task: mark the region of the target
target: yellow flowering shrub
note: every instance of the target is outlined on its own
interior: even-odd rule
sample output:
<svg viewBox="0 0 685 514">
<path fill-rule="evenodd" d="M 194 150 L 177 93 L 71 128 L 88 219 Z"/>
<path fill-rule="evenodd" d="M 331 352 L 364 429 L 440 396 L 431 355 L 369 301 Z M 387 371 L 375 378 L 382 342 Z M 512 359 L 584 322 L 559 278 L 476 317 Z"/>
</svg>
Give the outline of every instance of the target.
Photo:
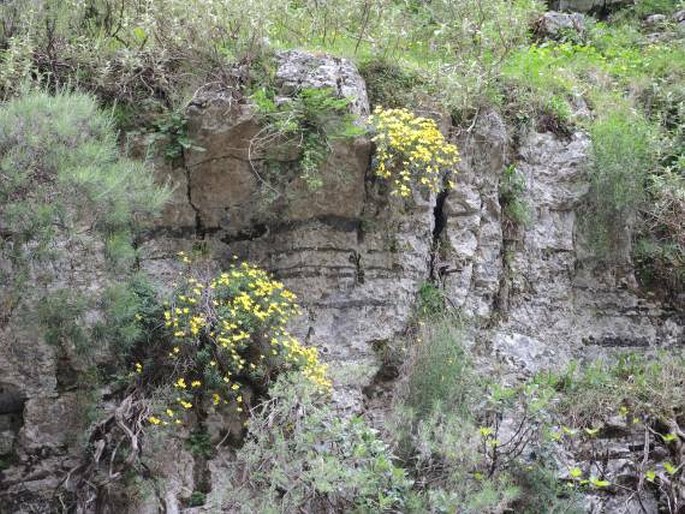
<svg viewBox="0 0 685 514">
<path fill-rule="evenodd" d="M 378 106 L 368 120 L 376 132 L 372 139 L 377 144 L 375 168 L 376 175 L 391 182 L 392 193 L 403 197 L 409 197 L 414 184 L 436 193 L 441 190 L 445 173 L 450 172 L 459 161 L 459 155 L 456 146 L 446 141 L 434 120 L 417 116 L 405 108 L 387 109 Z M 449 182 L 450 188 L 454 185 Z"/>
<path fill-rule="evenodd" d="M 208 280 L 202 280 L 195 276 L 186 277 L 164 311 L 164 325 L 171 335 L 158 363 L 165 370 L 164 383 L 173 385 L 173 400 L 160 412 L 156 412 L 147 419 L 153 425 L 182 424 L 187 411 L 196 408 L 212 410 L 223 406 L 243 414 L 245 403 L 249 397 L 244 394 L 249 387 L 250 394 L 263 392 L 275 373 L 287 370 L 297 370 L 322 390 L 329 390 L 332 384 L 326 377 L 326 366 L 319 362 L 317 348 L 304 346 L 286 330 L 287 321 L 302 312 L 296 302 L 296 296 L 262 269 L 246 263 L 236 265 Z M 143 373 L 143 365 L 136 363 L 136 373 Z"/>
</svg>

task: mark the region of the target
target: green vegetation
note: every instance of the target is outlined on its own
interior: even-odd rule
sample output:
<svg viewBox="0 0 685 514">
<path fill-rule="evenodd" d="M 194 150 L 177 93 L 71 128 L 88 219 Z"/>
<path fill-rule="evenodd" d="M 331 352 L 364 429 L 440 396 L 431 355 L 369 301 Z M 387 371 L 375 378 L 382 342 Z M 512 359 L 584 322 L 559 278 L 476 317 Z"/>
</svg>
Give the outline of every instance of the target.
<svg viewBox="0 0 685 514">
<path fill-rule="evenodd" d="M 591 172 L 590 215 L 587 222 L 595 227 L 591 231 L 595 248 L 599 249 L 599 254 L 609 260 L 621 247 L 620 239 L 630 227 L 639 209 L 644 207 L 647 196 L 646 182 L 652 167 L 656 164 L 653 157 L 656 145 L 655 129 L 638 116 L 626 111 L 615 110 L 592 124 L 590 134 L 592 139 L 593 161 Z"/>
<path fill-rule="evenodd" d="M 416 314 L 421 319 L 428 319 L 441 318 L 446 313 L 445 296 L 443 291 L 431 282 L 424 282 L 419 289 L 416 304 Z"/>
<path fill-rule="evenodd" d="M 168 140 L 165 155 L 174 160 L 190 145 L 181 111 L 200 86 L 209 82 L 240 90 L 253 98 L 263 116 L 265 130 L 255 144 L 266 151 L 265 194 L 270 200 L 281 195 L 292 176 L 299 176 L 311 190 L 321 186 L 320 167 L 329 154 L 332 139 L 359 134 L 345 112 L 344 100 L 330 97 L 323 92 L 300 91 L 291 102 L 275 102 L 268 78 L 274 50 L 303 48 L 351 58 L 360 65 L 374 106 L 449 111 L 456 123 L 468 126 L 484 108 L 499 108 L 522 131 L 529 123 L 567 137 L 578 127 L 592 134 L 595 162 L 589 173 L 592 187 L 588 200 L 586 231 L 598 257 L 610 264 L 625 262 L 631 249 L 645 286 L 665 280 L 676 295 L 683 273 L 683 240 L 671 218 L 682 207 L 683 111 L 685 104 L 685 55 L 682 32 L 669 20 L 662 28 L 668 37 L 653 42 L 640 26 L 647 13 L 673 14 L 681 4 L 667 0 L 643 0 L 615 12 L 605 21 L 588 20 L 584 33 L 554 41 L 532 40 L 531 26 L 544 7 L 533 0 L 484 0 L 412 2 L 301 2 L 256 0 L 249 2 L 154 0 L 143 4 L 129 0 L 88 2 L 51 0 L 28 9 L 29 0 L 15 0 L 2 10 L 0 83 L 6 98 L 36 87 L 58 88 L 67 85 L 92 92 L 130 124 L 138 117 Z M 521 202 L 509 202 L 504 213 L 517 224 L 525 225 L 526 213 Z M 267 153 L 283 155 L 294 149 L 294 171 Z"/>
<path fill-rule="evenodd" d="M 200 151 L 204 149 L 192 144 L 187 133 L 187 122 L 182 113 L 176 112 L 171 112 L 166 115 L 156 120 L 154 123 L 155 132 L 153 132 L 153 139 L 159 139 L 165 142 L 164 155 L 167 160 L 173 161 L 182 157 L 184 151 L 191 149 Z"/>
<path fill-rule="evenodd" d="M 154 215 L 168 196 L 168 191 L 155 185 L 150 171 L 142 164 L 119 156 L 110 118 L 99 110 L 94 99 L 82 94 L 59 93 L 53 96 L 42 93 L 33 93 L 4 104 L 0 109 L 0 214 L 3 236 L 0 240 L 0 255 L 10 266 L 3 268 L 4 293 L 14 298 L 28 323 L 37 320 L 45 329 L 45 340 L 63 349 L 74 348 L 78 354 L 94 353 L 98 346 L 92 344 L 95 338 L 104 348 L 108 343 L 131 346 L 133 340 L 143 336 L 140 322 L 145 294 L 140 277 L 130 275 L 136 254 L 132 244 L 133 235 L 143 217 Z M 111 275 L 104 277 L 102 297 L 76 285 L 78 279 L 71 260 L 99 253 Z M 102 307 L 105 318 L 100 327 L 86 326 L 85 317 L 94 306 Z M 26 293 L 25 283 L 37 268 L 42 271 L 35 279 L 46 288 L 36 296 Z"/>
<path fill-rule="evenodd" d="M 531 208 L 525 198 L 526 186 L 525 178 L 513 164 L 506 167 L 500 180 L 499 193 L 503 216 L 511 226 L 525 226 L 529 224 L 531 220 Z"/>
<path fill-rule="evenodd" d="M 660 490 L 672 512 L 681 500 L 685 359 L 676 354 L 574 365 L 562 373 L 542 373 L 522 383 L 505 382 L 494 370 L 478 370 L 480 355 L 467 342 L 468 328 L 448 312 L 443 291 L 428 282 L 419 289 L 415 323 L 406 333 L 408 358 L 382 432 L 361 416 L 340 417 L 327 393 L 331 386 L 315 350 L 302 344 L 283 327 L 299 312 L 293 295 L 264 271 L 247 264 L 183 274 L 165 306 L 139 269 L 136 239 L 144 222 L 161 209 L 170 192 L 156 185 L 147 166 L 120 155 L 116 126 L 149 130 L 163 143 L 164 158 L 177 164 L 187 150 L 200 150 L 189 138 L 184 108 L 207 83 L 255 106 L 262 129 L 253 141 L 250 158 L 271 200 L 288 193 L 287 186 L 297 178 L 312 192 L 324 186 L 322 169 L 339 141 L 372 132 L 375 172 L 399 197 L 410 197 L 415 186 L 435 194 L 446 191 L 459 156 L 451 138 L 470 137 L 483 110 L 496 109 L 508 119 L 514 141 L 531 128 L 571 140 L 578 129 L 589 134 L 593 146 L 583 230 L 597 257 L 609 267 L 635 260 L 642 283 L 676 299 L 685 284 L 685 56 L 682 31 L 666 20 L 662 37 L 654 39 L 641 25 L 646 14 L 673 12 L 683 4 L 667 0 L 645 0 L 616 11 L 602 21 L 589 20 L 584 34 L 567 32 L 555 41 L 536 38 L 531 25 L 544 8 L 535 0 L 328 1 L 234 0 L 11 0 L 0 7 L 0 281 L 6 286 L 0 301 L 36 327 L 62 360 L 79 360 L 78 376 L 67 385 L 94 392 L 97 380 L 114 378 L 119 410 L 92 430 L 87 465 L 80 469 L 85 489 L 110 486 L 112 473 L 124 475 L 143 454 L 139 442 L 152 425 L 185 425 L 176 432 L 200 463 L 217 454 L 205 422 L 208 415 L 220 415 L 247 427 L 225 434 L 244 438 L 225 489 L 188 491 L 188 506 L 210 504 L 226 511 L 267 512 L 575 512 L 577 493 L 626 490 L 639 496 L 648 487 Z M 271 67 L 275 51 L 295 47 L 353 58 L 367 83 L 374 113 L 368 122 L 350 115 L 350 101 L 326 89 L 301 88 L 288 98 L 276 98 Z M 593 439 L 616 426 L 617 418 L 627 429 L 644 431 L 648 457 L 632 456 L 630 464 L 641 478 L 636 485 L 609 481 Z M 527 203 L 525 178 L 513 163 L 502 171 L 498 191 L 506 231 L 526 227 L 536 206 Z M 576 445 L 587 447 L 588 460 L 559 478 L 554 451 Z M 431 117 L 453 120 L 453 133 L 445 137 Z M 651 461 L 649 448 L 665 450 L 669 460 Z M 79 256 L 97 256 L 93 271 Z"/>
<path fill-rule="evenodd" d="M 154 185 L 152 175 L 141 163 L 119 157 L 110 119 L 99 111 L 95 100 L 85 95 L 60 93 L 55 96 L 39 93 L 28 95 L 3 105 L 0 111 L 0 146 L 3 150 L 0 170 L 3 178 L 0 188 L 0 214 L 11 235 L 4 240 L 3 248 L 10 248 L 16 257 L 31 244 L 31 252 L 24 252 L 24 257 L 35 259 L 43 255 L 55 255 L 51 244 L 58 235 L 72 236 L 86 224 L 92 229 L 87 233 L 96 234 L 109 243 L 128 234 L 140 216 L 152 214 L 161 207 L 168 193 Z"/>
<path fill-rule="evenodd" d="M 267 182 L 268 189 L 281 195 L 285 180 L 283 156 L 294 151 L 297 155 L 296 162 L 299 175 L 311 192 L 323 187 L 323 180 L 320 169 L 333 150 L 332 144 L 337 139 L 346 139 L 361 136 L 366 132 L 355 123 L 356 119 L 349 111 L 350 98 L 336 98 L 331 90 L 307 88 L 297 91 L 292 99 L 276 103 L 273 91 L 263 88 L 256 91 L 251 97 L 264 128 L 252 141 L 251 153 L 265 158 L 265 171 L 264 178 Z"/>
<path fill-rule="evenodd" d="M 410 357 L 406 362 L 399 392 L 387 421 L 386 435 L 396 445 L 398 458 L 415 483 L 406 501 L 407 512 L 490 512 L 500 507 L 534 513 L 544 506 L 544 512 L 579 512 L 574 496 L 563 490 L 563 486 L 545 460 L 529 460 L 529 454 L 545 454 L 549 445 L 544 438 L 544 429 L 551 421 L 551 391 L 531 382 L 503 387 L 498 376 L 475 368 L 475 355 L 464 343 L 467 332 L 451 315 L 419 323 L 410 339 Z M 503 428 L 504 419 L 517 428 L 512 435 Z"/>
<path fill-rule="evenodd" d="M 270 399 L 258 408 L 249 422 L 245 444 L 238 452 L 232 467 L 237 472 L 226 474 L 231 481 L 224 490 L 213 492 L 217 508 L 232 512 L 318 512 L 322 509 L 331 509 L 335 512 L 395 512 L 402 510 L 406 494 L 411 485 L 404 470 L 395 464 L 389 447 L 365 421 L 358 417 L 341 417 L 309 381 L 303 380 L 296 375 L 285 375 L 276 382 L 270 390 Z"/>
<path fill-rule="evenodd" d="M 573 427 L 591 427 L 600 425 L 611 417 L 620 414 L 625 417 L 630 413 L 630 420 L 636 418 L 641 422 L 647 421 L 656 425 L 671 426 L 684 407 L 681 391 L 685 384 L 683 380 L 685 376 L 685 356 L 678 352 L 668 353 L 664 352 L 648 359 L 635 354 L 624 354 L 611 361 L 598 361 L 581 366 L 577 363 L 572 364 L 561 374 L 542 374 L 535 380 L 562 394 L 558 409 Z"/>
<path fill-rule="evenodd" d="M 451 405 L 455 415 L 459 415 L 459 408 L 467 404 L 467 400 L 474 392 L 473 385 L 472 364 L 460 342 L 462 333 L 454 320 L 434 317 L 433 322 L 427 327 L 420 331 L 413 349 L 414 354 L 410 357 L 411 365 L 411 372 L 407 380 L 406 403 L 419 413 L 430 412 L 442 405 Z"/>
<path fill-rule="evenodd" d="M 639 497 L 646 489 L 655 488 L 660 491 L 667 512 L 676 512 L 682 501 L 682 493 L 679 483 L 683 467 L 682 440 L 682 413 L 685 408 L 683 392 L 685 356 L 680 352 L 663 352 L 649 358 L 642 355 L 624 354 L 614 359 L 589 363 L 582 366 L 575 362 L 563 373 L 542 373 L 532 379 L 540 389 L 553 391 L 558 400 L 551 412 L 553 424 L 548 427 L 548 438 L 568 448 L 584 447 L 588 453 L 586 466 L 569 469 L 570 484 L 575 490 L 584 488 L 609 489 L 622 488 Z M 612 431 L 642 433 L 644 442 L 642 447 L 631 452 L 629 466 L 640 480 L 626 484 L 615 484 L 602 477 L 605 456 L 593 442 L 596 437 L 610 435 Z"/>
</svg>

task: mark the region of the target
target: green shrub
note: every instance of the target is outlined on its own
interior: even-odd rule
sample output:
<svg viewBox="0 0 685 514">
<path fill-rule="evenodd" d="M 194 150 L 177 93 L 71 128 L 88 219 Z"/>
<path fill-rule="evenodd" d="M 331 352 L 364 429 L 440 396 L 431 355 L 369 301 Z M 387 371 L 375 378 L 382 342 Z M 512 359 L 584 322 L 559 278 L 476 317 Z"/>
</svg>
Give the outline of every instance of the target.
<svg viewBox="0 0 685 514">
<path fill-rule="evenodd" d="M 406 388 L 406 400 L 408 405 L 419 412 L 429 412 L 439 405 L 450 405 L 457 412 L 469 404 L 469 397 L 475 392 L 473 375 L 470 361 L 462 342 L 463 334 L 460 327 L 455 325 L 455 320 L 447 318 L 432 320 L 423 325 L 416 337 L 407 366 L 408 372 Z"/>
<path fill-rule="evenodd" d="M 622 257 L 613 255 L 625 242 L 625 231 L 634 223 L 634 219 L 646 198 L 646 189 L 647 177 L 653 166 L 656 141 L 654 128 L 641 117 L 622 110 L 615 110 L 593 124 L 591 130 L 593 163 L 590 172 L 591 189 L 589 198 L 590 212 L 588 223 L 592 242 L 599 256 L 610 261 L 617 259 L 620 263 Z"/>
<path fill-rule="evenodd" d="M 680 158 L 673 166 L 667 167 L 650 177 L 648 189 L 648 201 L 643 211 L 642 222 L 638 231 L 638 238 L 633 254 L 641 281 L 645 286 L 674 297 L 682 290 L 685 283 L 685 176 L 681 173 L 685 168 L 685 158 Z"/>
<path fill-rule="evenodd" d="M 270 390 L 270 399 L 257 408 L 254 416 L 250 419 L 245 444 L 237 453 L 234 468 L 240 472 L 230 475 L 232 481 L 224 490 L 214 494 L 217 507 L 230 512 L 318 512 L 331 509 L 336 512 L 401 512 L 410 484 L 403 470 L 393 463 L 393 456 L 376 431 L 359 417 L 342 417 L 319 394 L 310 382 L 302 380 L 295 375 L 282 376 Z"/>
<path fill-rule="evenodd" d="M 109 285 L 102 293 L 99 299 L 99 307 L 103 314 L 103 320 L 93 326 L 93 336 L 96 340 L 108 343 L 118 357 L 128 356 L 133 349 L 139 344 L 149 344 L 160 334 L 159 320 L 162 315 L 162 306 L 157 297 L 157 292 L 148 278 L 143 274 L 139 272 L 120 282 Z"/>
<path fill-rule="evenodd" d="M 512 386 L 502 386 L 500 377 L 485 370 L 481 376 L 474 367 L 474 357 L 464 344 L 465 330 L 452 320 L 443 319 L 419 325 L 417 345 L 404 370 L 406 377 L 398 398 L 386 420 L 386 431 L 397 449 L 398 457 L 414 481 L 413 493 L 407 499 L 407 512 L 455 512 L 477 513 L 517 508 L 525 512 L 536 512 L 537 506 L 544 505 L 548 512 L 563 512 L 574 507 L 575 499 L 562 499 L 560 484 L 553 472 L 543 469 L 548 462 L 542 459 L 532 463 L 525 458 L 529 454 L 546 455 L 542 429 L 550 423 L 548 412 L 554 390 L 536 383 L 525 383 Z M 500 433 L 504 418 L 520 429 L 506 441 Z"/>
<path fill-rule="evenodd" d="M 647 357 L 629 353 L 619 355 L 612 359 L 595 361 L 581 366 L 577 363 L 572 364 L 561 375 L 552 373 L 537 377 L 534 381 L 543 382 L 558 391 L 560 398 L 557 409 L 564 417 L 568 425 L 578 427 L 594 427 L 620 412 L 625 416 L 629 411 L 631 416 L 642 420 L 647 419 L 665 420 L 678 414 L 683 408 L 683 387 L 685 387 L 685 358 L 681 352 L 672 353 L 662 352 L 655 356 Z"/>
<path fill-rule="evenodd" d="M 167 160 L 173 161 L 182 157 L 184 152 L 190 149 L 197 151 L 202 151 L 202 148 L 192 144 L 187 132 L 187 121 L 181 112 L 170 112 L 155 121 L 154 125 L 156 130 L 153 134 L 157 138 L 164 140 L 166 143 L 164 150 L 164 155 Z"/>
<path fill-rule="evenodd" d="M 87 307 L 85 297 L 70 289 L 61 289 L 47 294 L 38 300 L 37 310 L 39 322 L 44 329 L 44 336 L 47 343 L 52 345 L 57 346 L 73 347 L 78 351 L 85 351 L 88 346 L 88 332 L 84 322 L 84 316 Z"/>
<path fill-rule="evenodd" d="M 0 223 L 4 237 L 0 239 L 0 257 L 11 265 L 4 284 L 8 292 L 14 291 L 26 302 L 19 310 L 27 323 L 38 320 L 48 342 L 85 354 L 112 343 L 131 345 L 133 340 L 139 338 L 141 329 L 136 319 L 142 306 L 135 285 L 126 281 L 136 258 L 132 239 L 144 217 L 154 215 L 168 197 L 168 191 L 155 185 L 151 171 L 142 164 L 119 156 L 117 142 L 108 117 L 98 109 L 96 102 L 88 96 L 63 92 L 53 96 L 43 93 L 31 93 L 0 106 Z M 98 292 L 71 285 L 78 271 L 73 271 L 73 259 L 92 254 L 96 263 L 100 251 L 107 264 Z M 24 285 L 30 275 L 44 287 L 27 296 Z M 84 321 L 99 309 L 107 321 L 103 324 Z M 147 292 L 147 303 L 154 294 Z M 110 282 L 116 274 L 117 284 Z"/>
<path fill-rule="evenodd" d="M 204 505 L 206 501 L 206 493 L 198 491 L 193 491 L 188 501 L 188 507 L 198 507 Z"/>
<path fill-rule="evenodd" d="M 187 441 L 187 445 L 191 453 L 195 456 L 207 459 L 212 457 L 215 453 L 214 446 L 211 442 L 210 436 L 206 431 L 199 429 L 194 429 L 191 433 Z"/>
<path fill-rule="evenodd" d="M 587 465 L 569 470 L 571 490 L 578 490 L 618 488 L 635 495 L 643 494 L 642 484 L 658 486 L 661 497 L 667 505 L 677 505 L 679 493 L 674 477 L 679 477 L 684 464 L 682 454 L 673 450 L 682 444 L 683 385 L 685 381 L 683 374 L 684 357 L 682 351 L 672 352 L 661 352 L 655 355 L 625 354 L 581 365 L 574 363 L 566 371 L 559 374 L 548 373 L 536 376 L 533 380 L 544 388 L 553 388 L 557 399 L 550 410 L 555 422 L 547 428 L 550 439 L 570 449 L 585 448 Z M 605 471 L 606 455 L 601 445 L 594 444 L 593 438 L 605 436 L 611 437 L 617 423 L 626 429 L 644 435 L 644 449 L 632 452 L 630 464 L 638 480 L 625 482 L 620 477 Z M 676 512 L 670 507 L 667 512 Z M 600 475 L 595 470 L 602 470 Z"/>
<path fill-rule="evenodd" d="M 427 80 L 421 76 L 420 71 L 407 65 L 386 59 L 375 58 L 360 63 L 359 71 L 366 83 L 368 97 L 372 108 L 376 106 L 383 106 L 387 108 L 410 108 L 415 106 L 421 90 L 428 87 Z"/>
<path fill-rule="evenodd" d="M 167 198 L 168 192 L 154 184 L 152 173 L 142 164 L 118 156 L 116 140 L 108 117 L 101 112 L 92 98 L 83 95 L 63 93 L 53 96 L 37 93 L 7 103 L 0 110 L 0 173 L 4 174 L 0 188 L 0 216 L 11 235 L 11 241 L 15 252 L 29 243 L 34 246 L 32 255 L 40 254 L 35 249 L 47 249 L 59 232 L 68 236 L 90 225 L 100 237 L 117 237 L 133 228 L 139 217 L 155 213 Z"/>
<path fill-rule="evenodd" d="M 446 302 L 445 293 L 437 286 L 430 282 L 424 282 L 419 289 L 416 304 L 416 315 L 421 319 L 431 319 L 440 317 L 446 314 Z"/>
</svg>

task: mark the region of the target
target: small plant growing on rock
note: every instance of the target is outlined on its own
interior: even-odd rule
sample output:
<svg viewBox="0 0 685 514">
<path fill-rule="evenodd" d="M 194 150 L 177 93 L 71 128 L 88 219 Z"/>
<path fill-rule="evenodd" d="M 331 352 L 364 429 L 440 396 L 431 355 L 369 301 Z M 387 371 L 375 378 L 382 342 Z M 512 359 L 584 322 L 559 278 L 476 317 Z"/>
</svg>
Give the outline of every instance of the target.
<svg viewBox="0 0 685 514">
<path fill-rule="evenodd" d="M 277 371 L 298 370 L 319 389 L 328 390 L 331 384 L 326 377 L 326 367 L 319 362 L 316 349 L 304 346 L 285 329 L 287 322 L 300 312 L 295 295 L 264 271 L 247 263 L 231 266 L 227 271 L 206 279 L 192 274 L 184 278 L 164 313 L 165 325 L 171 332 L 171 337 L 155 358 L 151 373 L 163 373 L 162 382 L 174 390 L 170 403 L 147 419 L 153 425 L 183 424 L 186 412 L 195 408 L 214 409 L 224 406 L 232 409 L 241 417 L 251 394 L 262 392 Z M 136 363 L 136 372 L 145 376 L 145 365 Z"/>
<path fill-rule="evenodd" d="M 434 120 L 417 116 L 406 109 L 385 109 L 377 106 L 369 121 L 376 133 L 372 140 L 377 144 L 375 171 L 378 176 L 391 182 L 392 194 L 405 198 L 410 196 L 412 186 L 417 185 L 435 193 L 442 189 L 445 174 L 459 162 L 459 155 L 456 146 L 446 141 Z M 449 181 L 449 186 L 454 185 Z"/>
<path fill-rule="evenodd" d="M 525 178 L 519 171 L 513 163 L 504 170 L 500 183 L 500 189 L 499 193 L 502 206 L 503 213 L 508 223 L 518 226 L 527 226 L 531 220 L 531 209 L 525 198 L 526 188 L 526 183 Z"/>
<path fill-rule="evenodd" d="M 263 127 L 259 134 L 253 139 L 251 151 L 265 151 L 267 166 L 280 165 L 280 159 L 274 156 L 294 146 L 299 152 L 297 161 L 300 177 L 312 192 L 324 186 L 320 169 L 332 151 L 331 142 L 336 139 L 354 138 L 363 135 L 364 130 L 355 124 L 355 118 L 349 111 L 350 99 L 336 97 L 333 91 L 327 88 L 304 88 L 296 93 L 293 98 L 276 100 L 273 91 L 262 89 L 255 92 L 251 97 L 255 105 Z"/>
</svg>

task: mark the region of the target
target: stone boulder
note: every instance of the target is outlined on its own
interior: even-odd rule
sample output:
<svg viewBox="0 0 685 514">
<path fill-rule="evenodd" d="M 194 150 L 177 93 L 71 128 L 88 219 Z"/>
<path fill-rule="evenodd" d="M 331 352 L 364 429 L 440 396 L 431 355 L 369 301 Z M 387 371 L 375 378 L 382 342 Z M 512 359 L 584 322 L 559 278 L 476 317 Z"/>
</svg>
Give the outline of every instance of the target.
<svg viewBox="0 0 685 514">
<path fill-rule="evenodd" d="M 582 13 L 599 12 L 610 10 L 634 3 L 634 0 L 552 0 L 549 4 L 551 9 L 558 11 L 565 11 Z"/>
<path fill-rule="evenodd" d="M 544 14 L 535 22 L 534 29 L 537 36 L 542 39 L 560 40 L 566 38 L 570 35 L 581 37 L 584 33 L 585 29 L 585 19 L 582 13 L 565 13 L 553 11 L 549 11 Z"/>
</svg>

